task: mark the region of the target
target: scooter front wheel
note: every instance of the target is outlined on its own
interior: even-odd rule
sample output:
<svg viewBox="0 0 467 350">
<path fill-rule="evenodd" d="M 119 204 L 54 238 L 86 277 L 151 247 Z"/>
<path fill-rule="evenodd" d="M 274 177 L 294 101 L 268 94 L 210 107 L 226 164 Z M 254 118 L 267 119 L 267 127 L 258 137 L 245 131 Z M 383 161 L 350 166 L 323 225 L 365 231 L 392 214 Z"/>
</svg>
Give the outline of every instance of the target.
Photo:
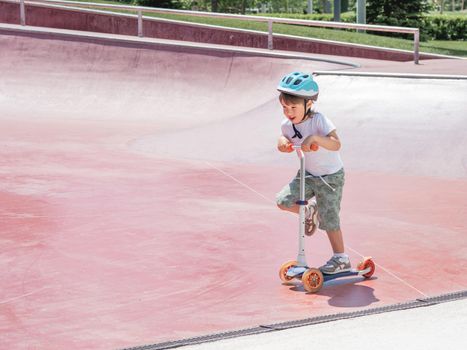
<svg viewBox="0 0 467 350">
<path fill-rule="evenodd" d="M 313 268 L 309 268 L 311 269 L 306 270 L 302 277 L 303 286 L 307 292 L 314 293 L 318 292 L 322 287 L 324 282 L 324 278 L 322 273 L 319 269 Z"/>
<path fill-rule="evenodd" d="M 287 273 L 290 268 L 297 265 L 299 263 L 296 261 L 290 261 L 285 263 L 281 266 L 281 267 L 279 271 L 279 276 L 282 282 L 287 283 L 289 282 L 294 278 L 292 277 L 287 276 Z"/>
</svg>

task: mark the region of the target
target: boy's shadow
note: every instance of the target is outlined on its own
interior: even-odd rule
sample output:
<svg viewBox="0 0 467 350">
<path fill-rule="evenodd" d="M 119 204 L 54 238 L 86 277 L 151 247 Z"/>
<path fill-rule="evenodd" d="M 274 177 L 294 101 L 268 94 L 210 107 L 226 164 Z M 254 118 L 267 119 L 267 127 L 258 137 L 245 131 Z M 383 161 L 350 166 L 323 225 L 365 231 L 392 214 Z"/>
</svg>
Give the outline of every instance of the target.
<svg viewBox="0 0 467 350">
<path fill-rule="evenodd" d="M 298 284 L 291 287 L 290 290 L 300 292 L 304 292 L 311 295 L 315 294 L 330 297 L 328 304 L 335 307 L 364 307 L 379 301 L 379 299 L 375 297 L 373 288 L 363 285 L 354 284 L 364 280 L 360 277 L 351 277 L 347 278 L 338 279 L 325 282 L 321 290 L 317 293 L 307 293 L 302 284 Z M 376 280 L 378 277 L 373 277 L 368 280 Z"/>
</svg>

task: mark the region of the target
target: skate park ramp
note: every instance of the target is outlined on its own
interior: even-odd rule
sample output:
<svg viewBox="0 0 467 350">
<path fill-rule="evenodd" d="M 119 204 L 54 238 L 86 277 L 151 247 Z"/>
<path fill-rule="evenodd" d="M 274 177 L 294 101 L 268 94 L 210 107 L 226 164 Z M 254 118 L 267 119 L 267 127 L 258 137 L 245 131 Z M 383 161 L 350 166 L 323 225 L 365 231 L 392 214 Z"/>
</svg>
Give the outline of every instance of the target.
<svg viewBox="0 0 467 350">
<path fill-rule="evenodd" d="M 286 261 L 296 259 L 298 219 L 275 208 L 275 193 L 295 175 L 298 161 L 294 154 L 279 154 L 275 147 L 282 117 L 275 87 L 282 76 L 292 70 L 321 71 L 349 69 L 348 65 L 307 59 L 285 58 L 225 50 L 124 40 L 20 29 L 0 27 L 0 119 L 1 145 L 0 188 L 1 236 L 0 343 L 7 348 L 77 348 L 110 349 L 127 348 L 314 317 L 351 312 L 419 300 L 467 289 L 467 277 L 459 272 L 467 268 L 467 143 L 466 138 L 467 80 L 457 80 L 316 76 L 320 87 L 319 110 L 333 120 L 343 143 L 342 154 L 346 169 L 346 184 L 342 206 L 342 227 L 351 262 L 356 266 L 361 257 L 371 255 L 377 264 L 375 276 L 368 280 L 352 278 L 330 282 L 317 294 L 306 293 L 300 283 L 281 285 L 277 270 Z M 332 253 L 324 232 L 319 232 L 306 241 L 308 265 L 320 266 Z"/>
</svg>

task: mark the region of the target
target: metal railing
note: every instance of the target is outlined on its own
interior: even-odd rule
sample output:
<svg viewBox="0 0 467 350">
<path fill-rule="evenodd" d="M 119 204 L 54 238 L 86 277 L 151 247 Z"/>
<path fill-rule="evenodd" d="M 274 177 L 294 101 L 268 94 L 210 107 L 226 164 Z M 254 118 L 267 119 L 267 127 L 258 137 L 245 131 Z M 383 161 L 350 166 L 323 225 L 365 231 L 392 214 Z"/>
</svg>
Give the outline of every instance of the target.
<svg viewBox="0 0 467 350">
<path fill-rule="evenodd" d="M 414 51 L 413 55 L 415 64 L 419 63 L 419 52 L 420 32 L 418 28 L 373 25 L 323 21 L 303 20 L 284 18 L 256 16 L 217 13 L 197 11 L 175 10 L 170 9 L 123 5 L 104 4 L 73 1 L 51 0 L 5 0 L 8 2 L 20 3 L 20 22 L 22 26 L 26 25 L 26 18 L 25 5 L 41 4 L 42 5 L 59 5 L 72 6 L 82 8 L 90 8 L 123 10 L 136 12 L 138 20 L 138 37 L 144 37 L 143 18 L 143 12 L 169 14 L 188 15 L 192 16 L 205 17 L 224 18 L 260 22 L 266 22 L 268 25 L 268 49 L 273 50 L 273 23 L 287 24 L 308 26 L 329 28 L 348 29 L 403 33 L 414 34 Z"/>
</svg>

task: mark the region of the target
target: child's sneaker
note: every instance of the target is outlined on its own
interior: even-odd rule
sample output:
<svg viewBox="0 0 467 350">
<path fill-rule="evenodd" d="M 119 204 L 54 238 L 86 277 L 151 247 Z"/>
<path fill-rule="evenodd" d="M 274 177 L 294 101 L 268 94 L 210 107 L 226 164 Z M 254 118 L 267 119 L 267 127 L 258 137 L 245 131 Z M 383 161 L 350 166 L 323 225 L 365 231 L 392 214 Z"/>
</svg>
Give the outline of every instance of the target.
<svg viewBox="0 0 467 350">
<path fill-rule="evenodd" d="M 351 266 L 349 258 L 334 256 L 333 256 L 326 264 L 320 267 L 321 272 L 324 274 L 334 274 L 342 272 L 346 272 L 351 270 Z"/>
<path fill-rule="evenodd" d="M 310 203 L 305 207 L 305 233 L 308 237 L 309 236 L 313 235 L 316 230 L 318 226 L 318 213 L 316 201 L 313 199 L 308 202 Z"/>
</svg>

